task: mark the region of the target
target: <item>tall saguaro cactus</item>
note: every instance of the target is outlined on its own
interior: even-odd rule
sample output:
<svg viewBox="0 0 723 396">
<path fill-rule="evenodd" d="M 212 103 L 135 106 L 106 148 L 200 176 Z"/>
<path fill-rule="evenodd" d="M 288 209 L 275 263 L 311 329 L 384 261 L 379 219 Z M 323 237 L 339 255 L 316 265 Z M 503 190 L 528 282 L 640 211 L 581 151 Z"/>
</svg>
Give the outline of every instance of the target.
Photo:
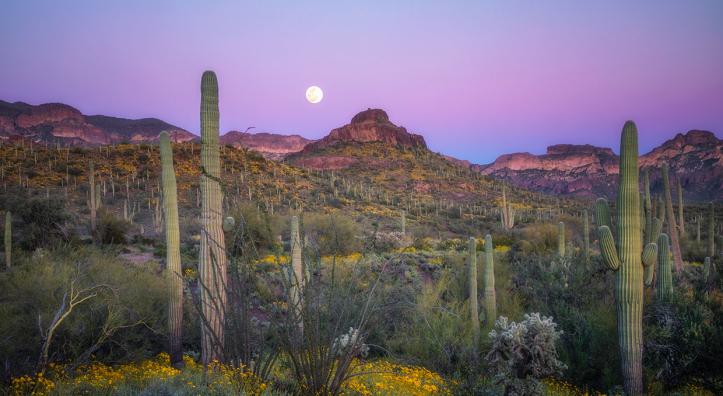
<svg viewBox="0 0 723 396">
<path fill-rule="evenodd" d="M 508 230 L 513 228 L 514 224 L 514 217 L 515 215 L 510 203 L 507 202 L 506 195 L 506 188 L 503 184 L 502 193 L 502 204 L 500 209 L 501 211 L 501 219 L 503 227 Z"/>
<path fill-rule="evenodd" d="M 670 191 L 669 173 L 668 164 L 664 163 L 661 169 L 663 182 L 665 202 L 665 211 L 667 215 L 668 225 L 668 233 L 670 240 L 673 257 L 676 271 L 681 271 L 683 262 L 680 247 L 677 226 L 672 204 L 671 189 Z"/>
<path fill-rule="evenodd" d="M 480 331 L 477 283 L 477 259 L 476 238 L 470 236 L 468 243 L 468 286 L 469 296 L 470 318 L 473 333 L 474 345 L 476 345 L 479 340 Z"/>
<path fill-rule="evenodd" d="M 10 211 L 6 211 L 5 214 L 4 239 L 5 261 L 7 269 L 11 269 L 12 259 L 12 216 Z"/>
<path fill-rule="evenodd" d="M 165 216 L 166 252 L 166 273 L 169 289 L 168 323 L 169 337 L 169 348 L 170 362 L 175 367 L 183 366 L 182 343 L 183 298 L 182 269 L 180 251 L 180 238 L 176 178 L 174 168 L 172 148 L 168 134 L 164 131 L 159 135 L 162 172 L 163 207 Z"/>
<path fill-rule="evenodd" d="M 486 326 L 489 327 L 493 326 L 496 320 L 496 298 L 495 285 L 494 262 L 494 252 L 491 235 L 487 234 L 485 237 L 485 257 L 484 280 L 484 298 L 485 320 Z"/>
<path fill-rule="evenodd" d="M 558 254 L 561 258 L 565 256 L 565 226 L 564 222 L 559 222 L 558 225 Z"/>
<path fill-rule="evenodd" d="M 712 201 L 710 204 L 710 209 L 708 227 L 708 237 L 707 256 L 712 258 L 715 257 L 715 209 Z"/>
<path fill-rule="evenodd" d="M 200 179 L 201 201 L 201 234 L 199 261 L 199 279 L 202 285 L 201 302 L 202 319 L 201 323 L 202 351 L 201 359 L 204 364 L 223 359 L 227 277 L 224 233 L 222 229 L 222 194 L 220 182 L 221 171 L 220 166 L 219 137 L 218 83 L 214 72 L 208 71 L 203 73 L 201 85 L 201 174 Z"/>
<path fill-rule="evenodd" d="M 291 285 L 290 294 L 291 299 L 290 306 L 298 312 L 301 308 L 301 296 L 303 292 L 305 278 L 304 277 L 304 271 L 302 259 L 302 249 L 299 222 L 299 216 L 292 216 L 290 224 L 290 240 L 291 256 L 292 276 L 290 280 Z M 303 330 L 303 322 L 299 321 L 299 327 Z"/>
<path fill-rule="evenodd" d="M 672 287 L 672 271 L 670 259 L 669 244 L 668 236 L 663 233 L 658 238 L 657 246 L 658 248 L 658 256 L 657 260 L 658 264 L 658 272 L 656 292 L 657 298 L 661 300 L 668 300 L 672 295 L 673 290 Z"/>
<path fill-rule="evenodd" d="M 89 188 L 90 188 L 88 201 L 88 205 L 90 210 L 91 230 L 94 233 L 96 229 L 97 200 L 96 196 L 95 173 L 94 163 L 91 160 L 89 163 Z"/>
<path fill-rule="evenodd" d="M 624 125 L 621 135 L 619 186 L 616 209 L 617 213 L 616 233 L 618 238 L 616 244 L 611 229 L 611 218 L 606 200 L 600 197 L 596 203 L 596 216 L 602 257 L 607 266 L 616 273 L 616 283 L 615 292 L 619 342 L 624 382 L 625 393 L 629 395 L 643 395 L 642 378 L 642 350 L 643 346 L 642 331 L 643 289 L 643 268 L 653 264 L 657 250 L 656 244 L 650 242 L 643 251 L 640 235 L 641 222 L 640 217 L 640 195 L 638 189 L 638 147 L 637 128 L 631 120 Z"/>
<path fill-rule="evenodd" d="M 588 210 L 586 209 L 583 213 L 583 243 L 584 255 L 585 263 L 588 264 L 590 260 L 590 250 L 589 227 L 589 219 Z"/>
</svg>

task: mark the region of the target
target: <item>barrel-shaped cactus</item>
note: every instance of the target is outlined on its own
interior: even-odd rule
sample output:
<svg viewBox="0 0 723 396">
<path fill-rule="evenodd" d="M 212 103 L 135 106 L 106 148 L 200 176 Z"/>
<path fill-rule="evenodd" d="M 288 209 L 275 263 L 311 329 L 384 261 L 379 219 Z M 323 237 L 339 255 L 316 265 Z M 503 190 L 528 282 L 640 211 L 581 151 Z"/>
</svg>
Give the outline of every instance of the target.
<svg viewBox="0 0 723 396">
<path fill-rule="evenodd" d="M 497 311 L 496 306 L 495 278 L 494 269 L 494 250 L 491 235 L 487 234 L 485 237 L 485 257 L 484 280 L 484 298 L 485 320 L 486 327 L 493 327 L 496 320 L 496 315 Z"/>
<path fill-rule="evenodd" d="M 6 211 L 5 214 L 4 239 L 5 261 L 6 267 L 10 270 L 12 263 L 12 215 L 10 211 Z"/>
<path fill-rule="evenodd" d="M 223 199 L 220 182 L 221 170 L 220 166 L 219 135 L 218 86 L 216 74 L 210 70 L 203 73 L 201 85 L 201 172 L 200 179 L 201 201 L 201 235 L 199 261 L 199 280 L 201 284 L 201 313 L 203 317 L 201 321 L 202 354 L 201 359 L 204 364 L 223 359 L 227 276 L 226 272 L 227 262 L 225 252 L 225 243 L 223 229 L 222 203 Z"/>
<path fill-rule="evenodd" d="M 559 222 L 558 225 L 558 256 L 563 257 L 565 256 L 565 226 L 564 222 Z"/>
<path fill-rule="evenodd" d="M 473 341 L 475 345 L 478 342 L 480 333 L 478 298 L 477 271 L 477 247 L 476 238 L 470 236 L 468 243 L 468 286 L 469 298 L 470 320 L 472 331 Z"/>
<path fill-rule="evenodd" d="M 162 170 L 161 175 L 162 179 L 163 207 L 165 218 L 166 252 L 166 273 L 169 290 L 168 323 L 169 337 L 169 348 L 170 362 L 175 368 L 183 365 L 182 344 L 183 298 L 182 267 L 181 265 L 179 221 L 177 199 L 177 189 L 172 148 L 168 134 L 164 131 L 159 135 L 161 164 Z"/>
<path fill-rule="evenodd" d="M 678 230 L 676 223 L 676 220 L 673 209 L 672 200 L 669 177 L 669 169 L 667 163 L 663 163 L 661 169 L 663 184 L 665 203 L 664 211 L 665 211 L 668 223 L 668 233 L 676 271 L 681 271 L 683 264 L 679 241 Z"/>
<path fill-rule="evenodd" d="M 672 279 L 672 269 L 670 257 L 668 236 L 664 233 L 659 236 L 657 241 L 658 253 L 657 264 L 658 262 L 656 294 L 658 299 L 663 300 L 669 300 L 671 297 L 673 292 Z"/>
<path fill-rule="evenodd" d="M 643 394 L 642 379 L 642 326 L 644 266 L 653 265 L 658 247 L 653 243 L 647 244 L 643 250 L 640 234 L 641 227 L 638 163 L 638 147 L 637 128 L 631 120 L 624 125 L 621 135 L 619 175 L 619 183 L 616 208 L 617 214 L 616 228 L 617 244 L 610 228 L 611 222 L 607 202 L 601 198 L 596 201 L 596 216 L 602 257 L 606 265 L 616 273 L 616 284 L 615 291 L 619 342 L 623 372 L 625 393 L 629 395 L 639 395 Z"/>
</svg>

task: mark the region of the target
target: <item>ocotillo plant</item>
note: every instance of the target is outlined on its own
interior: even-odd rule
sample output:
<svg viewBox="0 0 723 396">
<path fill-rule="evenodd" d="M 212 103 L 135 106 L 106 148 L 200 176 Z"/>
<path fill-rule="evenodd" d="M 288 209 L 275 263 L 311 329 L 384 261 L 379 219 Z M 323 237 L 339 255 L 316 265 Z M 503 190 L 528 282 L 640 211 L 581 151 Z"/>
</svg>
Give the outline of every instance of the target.
<svg viewBox="0 0 723 396">
<path fill-rule="evenodd" d="M 97 204 L 95 188 L 95 173 L 94 164 L 91 160 L 89 163 L 89 188 L 90 188 L 88 201 L 88 205 L 90 210 L 91 230 L 94 233 L 96 229 L 96 222 Z"/>
<path fill-rule="evenodd" d="M 468 243 L 468 286 L 469 296 L 470 320 L 472 328 L 473 340 L 473 344 L 476 345 L 479 340 L 480 331 L 478 299 L 477 284 L 477 259 L 476 238 L 470 236 Z"/>
<path fill-rule="evenodd" d="M 301 312 L 302 295 L 304 286 L 305 277 L 302 259 L 302 247 L 299 226 L 299 216 L 292 216 L 290 224 L 290 240 L 292 273 L 290 277 L 290 300 L 289 307 L 297 312 Z M 299 319 L 299 328 L 303 330 L 303 322 Z"/>
<path fill-rule="evenodd" d="M 585 263 L 589 263 L 590 257 L 590 250 L 589 227 L 589 218 L 588 211 L 586 208 L 583 213 L 583 244 Z"/>
<path fill-rule="evenodd" d="M 681 238 L 685 236 L 685 222 L 684 217 L 683 200 L 682 185 L 681 187 L 680 177 L 677 177 L 677 187 L 678 221 L 678 225 Z"/>
<path fill-rule="evenodd" d="M 606 200 L 600 197 L 596 203 L 596 219 L 598 227 L 601 254 L 606 265 L 616 273 L 616 286 L 615 291 L 619 341 L 625 393 L 629 395 L 642 395 L 642 352 L 643 270 L 644 266 L 653 265 L 658 247 L 653 243 L 647 245 L 643 251 L 640 236 L 640 195 L 638 189 L 638 149 L 637 128 L 631 120 L 624 124 L 621 136 L 619 175 L 619 185 L 616 209 L 617 213 L 616 232 L 618 240 L 617 246 L 611 230 L 611 218 Z"/>
<path fill-rule="evenodd" d="M 657 247 L 658 245 L 658 256 L 657 260 L 658 262 L 656 295 L 659 300 L 668 300 L 672 295 L 673 290 L 672 287 L 672 271 L 670 259 L 668 235 L 662 233 L 658 238 Z"/>
<path fill-rule="evenodd" d="M 12 216 L 10 211 L 6 211 L 5 216 L 4 239 L 5 260 L 6 266 L 9 270 L 11 268 L 12 260 Z"/>
<path fill-rule="evenodd" d="M 165 216 L 166 252 L 166 273 L 169 289 L 168 325 L 169 335 L 169 348 L 170 362 L 175 367 L 183 366 L 182 341 L 183 303 L 183 294 L 182 271 L 180 251 L 180 237 L 178 213 L 176 177 L 174 169 L 172 148 L 168 134 L 164 131 L 159 135 L 160 147 L 160 154 L 162 170 L 163 208 Z"/>
<path fill-rule="evenodd" d="M 663 163 L 661 170 L 663 182 L 665 202 L 665 210 L 668 223 L 668 232 L 676 271 L 681 271 L 682 267 L 682 255 L 680 249 L 677 226 L 672 204 L 672 200 L 669 179 L 668 163 Z"/>
<path fill-rule="evenodd" d="M 201 328 L 202 348 L 201 361 L 206 365 L 215 360 L 222 360 L 224 348 L 224 336 L 226 301 L 227 268 L 224 234 L 222 228 L 222 194 L 220 182 L 219 123 L 218 96 L 218 85 L 215 73 L 210 70 L 203 73 L 201 87 L 201 172 L 200 179 L 201 201 L 201 235 L 199 261 L 199 279 L 202 287 L 201 300 Z"/>
<path fill-rule="evenodd" d="M 559 222 L 558 225 L 558 254 L 561 258 L 565 256 L 565 226 L 564 222 Z"/>
<path fill-rule="evenodd" d="M 496 320 L 496 298 L 495 285 L 494 262 L 494 252 L 491 235 L 487 234 L 485 237 L 485 258 L 484 281 L 484 297 L 485 319 L 485 323 L 487 327 L 493 327 Z"/>
</svg>

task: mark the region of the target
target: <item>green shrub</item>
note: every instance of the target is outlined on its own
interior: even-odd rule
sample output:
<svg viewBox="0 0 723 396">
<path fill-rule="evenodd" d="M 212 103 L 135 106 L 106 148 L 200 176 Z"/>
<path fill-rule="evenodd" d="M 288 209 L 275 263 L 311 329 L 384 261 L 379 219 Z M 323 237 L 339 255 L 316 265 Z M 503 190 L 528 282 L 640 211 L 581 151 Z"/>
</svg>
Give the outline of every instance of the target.
<svg viewBox="0 0 723 396">
<path fill-rule="evenodd" d="M 312 245 L 322 256 L 327 255 L 344 255 L 360 251 L 363 243 L 359 226 L 351 218 L 338 214 L 314 214 L 304 215 L 303 222 L 304 233 Z"/>
</svg>

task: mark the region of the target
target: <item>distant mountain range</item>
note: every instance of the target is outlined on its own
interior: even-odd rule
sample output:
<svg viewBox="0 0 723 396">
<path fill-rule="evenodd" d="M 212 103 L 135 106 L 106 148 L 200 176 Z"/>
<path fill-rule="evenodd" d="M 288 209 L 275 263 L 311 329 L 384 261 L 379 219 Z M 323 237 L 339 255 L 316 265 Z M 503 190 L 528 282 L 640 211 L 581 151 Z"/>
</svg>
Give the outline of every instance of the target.
<svg viewBox="0 0 723 396">
<path fill-rule="evenodd" d="M 492 164 L 480 165 L 447 156 L 448 161 L 524 188 L 558 195 L 614 197 L 618 168 L 618 157 L 611 149 L 585 145 L 560 144 L 548 147 L 546 154 L 517 153 L 501 155 Z M 67 145 L 91 146 L 126 142 L 133 143 L 156 142 L 161 131 L 168 131 L 176 142 L 196 140 L 197 136 L 183 129 L 154 118 L 134 120 L 96 115 L 87 117 L 71 106 L 55 103 L 34 106 L 20 102 L 11 103 L 0 101 L 0 140 L 22 139 Z M 257 151 L 269 159 L 286 160 L 296 165 L 322 169 L 344 169 L 359 162 L 359 155 L 341 154 L 329 149 L 341 145 L 363 145 L 367 143 L 379 143 L 409 150 L 428 150 L 424 138 L 392 123 L 386 113 L 380 109 L 368 109 L 355 115 L 350 123 L 335 129 L 321 140 L 310 140 L 298 135 L 288 135 L 231 131 L 221 136 L 221 143 Z M 679 134 L 642 156 L 640 162 L 642 168 L 659 168 L 663 162 L 669 163 L 671 170 L 680 180 L 687 198 L 695 200 L 723 199 L 723 141 L 708 131 L 692 130 L 684 134 Z M 660 188 L 659 172 L 655 169 L 650 172 L 653 191 Z"/>
</svg>

